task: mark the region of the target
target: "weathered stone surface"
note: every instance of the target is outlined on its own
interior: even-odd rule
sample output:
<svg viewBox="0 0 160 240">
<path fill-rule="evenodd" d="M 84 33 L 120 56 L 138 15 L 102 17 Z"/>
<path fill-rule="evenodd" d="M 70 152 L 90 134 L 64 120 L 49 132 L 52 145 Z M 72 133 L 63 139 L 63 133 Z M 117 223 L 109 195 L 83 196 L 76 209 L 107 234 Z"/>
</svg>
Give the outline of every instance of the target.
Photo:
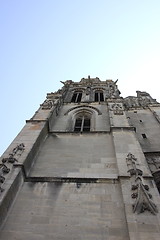
<svg viewBox="0 0 160 240">
<path fill-rule="evenodd" d="M 146 240 L 150 239 L 159 240 L 160 228 L 160 203 L 159 190 L 160 144 L 160 105 L 147 92 L 137 91 L 137 97 L 122 98 L 116 84 L 118 80 L 114 81 L 110 80 L 102 81 L 98 78 L 87 77 L 78 82 L 70 80 L 63 82 L 64 87 L 56 92 L 48 93 L 46 99 L 31 119 L 26 121 L 26 125 L 7 149 L 0 160 L 0 222 L 1 226 L 0 239 L 7 240 L 17 239 L 22 240 L 35 240 L 54 239 L 65 240 L 69 239 L 104 240 Z M 24 146 L 23 151 L 17 151 L 17 146 Z"/>
<path fill-rule="evenodd" d="M 103 183 L 94 184 L 90 183 L 81 185 L 78 189 L 76 183 L 66 183 L 62 184 L 50 183 L 25 183 L 13 207 L 8 216 L 7 220 L 2 229 L 0 236 L 1 239 L 7 240 L 17 238 L 21 235 L 21 239 L 26 239 L 26 236 L 30 236 L 30 239 L 35 239 L 39 236 L 42 239 L 51 236 L 55 239 L 72 239 L 83 239 L 89 239 L 95 236 L 95 239 L 105 239 L 109 237 L 123 237 L 127 239 L 128 235 L 125 218 L 124 209 L 122 202 L 122 197 L 119 184 L 111 185 L 113 184 L 101 184 Z"/>
<path fill-rule="evenodd" d="M 114 154 L 111 136 L 110 134 L 100 134 L 91 134 L 93 135 L 83 134 L 84 135 L 78 134 L 75 135 L 71 134 L 50 134 L 46 140 L 42 148 L 36 158 L 35 163 L 31 171 L 30 176 L 55 176 L 90 177 L 99 178 L 101 177 L 106 178 L 112 174 L 117 174 L 116 160 Z M 104 158 L 108 159 L 112 159 L 112 163 L 110 160 L 110 164 L 104 164 L 103 160 Z M 48 161 L 44 161 L 45 158 Z"/>
</svg>

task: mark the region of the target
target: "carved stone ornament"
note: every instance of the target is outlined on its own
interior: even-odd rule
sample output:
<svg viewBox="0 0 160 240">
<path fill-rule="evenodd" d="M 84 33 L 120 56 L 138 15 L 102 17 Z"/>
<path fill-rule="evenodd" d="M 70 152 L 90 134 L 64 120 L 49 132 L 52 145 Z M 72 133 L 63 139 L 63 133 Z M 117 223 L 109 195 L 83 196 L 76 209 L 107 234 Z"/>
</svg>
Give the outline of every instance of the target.
<svg viewBox="0 0 160 240">
<path fill-rule="evenodd" d="M 2 172 L 2 173 L 6 174 L 10 172 L 10 170 L 3 162 L 1 165 L 0 163 L 0 168 Z"/>
<path fill-rule="evenodd" d="M 152 173 L 158 170 L 160 170 L 160 155 L 152 154 L 150 156 L 149 154 L 146 158 L 147 162 Z"/>
<path fill-rule="evenodd" d="M 12 151 L 7 158 L 3 158 L 0 164 L 0 192 L 2 192 L 5 190 L 2 188 L 2 184 L 5 182 L 5 178 L 4 175 L 6 175 L 10 172 L 12 165 L 16 162 L 18 162 L 18 159 L 22 154 L 25 148 L 25 146 L 22 142 L 21 144 L 17 145 Z"/>
<path fill-rule="evenodd" d="M 53 108 L 54 106 L 54 110 L 56 113 L 57 116 L 58 114 L 58 113 L 63 103 L 64 95 L 64 91 L 63 94 L 61 90 L 58 91 L 53 93 L 49 93 L 47 94 L 47 98 L 41 106 L 43 110 L 49 110 Z"/>
<path fill-rule="evenodd" d="M 60 109 L 63 103 L 63 100 L 61 96 L 58 100 L 57 98 L 54 104 L 55 106 L 56 115 L 58 115 Z"/>
<path fill-rule="evenodd" d="M 85 85 L 89 85 L 87 86 L 94 84 L 95 83 L 99 83 L 100 81 L 101 80 L 97 77 L 95 78 L 91 78 L 89 74 L 88 78 L 82 78 L 80 82 L 81 83 Z"/>
<path fill-rule="evenodd" d="M 64 83 L 64 87 L 65 86 L 72 84 L 74 82 L 71 80 L 67 80 L 64 82 L 65 81 L 60 81 L 63 85 Z"/>
<path fill-rule="evenodd" d="M 116 84 L 118 80 L 118 78 L 115 82 L 111 80 L 106 82 L 108 83 L 108 92 L 109 98 L 112 98 L 110 99 L 115 98 L 113 99 L 118 98 L 119 98 L 120 94 L 120 90 L 119 92 L 118 88 Z"/>
<path fill-rule="evenodd" d="M 12 155 L 13 154 L 16 155 L 14 154 L 21 155 L 25 148 L 25 145 L 22 143 L 18 145 L 13 149 L 12 153 L 13 151 Z"/>
<path fill-rule="evenodd" d="M 138 98 L 137 97 L 129 96 L 130 97 L 126 97 L 124 100 L 124 105 L 126 110 L 127 108 L 127 110 L 131 108 L 136 108 L 140 107 L 138 100 Z"/>
<path fill-rule="evenodd" d="M 158 211 L 156 204 L 151 200 L 152 196 L 148 191 L 149 189 L 148 185 L 144 185 L 142 182 L 141 176 L 140 178 L 139 176 L 136 180 L 138 183 L 138 188 L 136 193 L 133 193 L 132 196 L 133 198 L 133 194 L 136 194 L 137 197 L 134 199 L 136 199 L 134 204 L 133 205 L 133 212 L 142 213 L 147 210 L 151 212 L 151 213 L 155 215 Z M 144 187 L 147 186 L 147 189 Z"/>
<path fill-rule="evenodd" d="M 12 153 L 8 155 L 10 155 L 8 158 L 8 162 L 13 164 L 14 163 L 19 161 L 15 158 L 13 153 Z"/>
<path fill-rule="evenodd" d="M 42 109 L 44 110 L 48 110 L 52 108 L 53 106 L 53 101 L 49 99 L 46 99 L 42 105 Z"/>
<path fill-rule="evenodd" d="M 124 105 L 127 110 L 129 109 L 136 108 L 145 108 L 149 106 L 150 105 L 158 104 L 158 102 L 150 96 L 150 94 L 146 92 L 136 91 L 137 95 L 137 97 L 131 96 L 125 98 L 124 101 Z"/>
<path fill-rule="evenodd" d="M 144 184 L 143 181 L 143 172 L 142 170 L 138 168 L 139 163 L 138 165 L 137 159 L 133 154 L 129 153 L 126 159 L 128 168 L 129 168 L 128 172 L 130 173 L 132 183 L 133 183 L 131 188 L 132 192 L 131 196 L 135 201 L 133 205 L 133 210 L 134 214 L 135 212 L 139 214 L 140 213 L 142 213 L 147 210 L 151 212 L 151 213 L 155 215 L 158 211 L 156 204 L 150 199 L 152 199 L 152 195 L 149 192 L 149 186 Z"/>
<path fill-rule="evenodd" d="M 114 115 L 123 115 L 123 106 L 122 108 L 121 104 L 117 103 L 116 103 L 112 104 L 110 111 L 111 110 L 113 110 Z"/>
<path fill-rule="evenodd" d="M 154 180 L 158 189 L 158 190 L 160 194 L 160 153 L 158 152 L 156 153 L 147 153 L 145 154 L 148 165 L 152 174 L 154 178 Z"/>
</svg>

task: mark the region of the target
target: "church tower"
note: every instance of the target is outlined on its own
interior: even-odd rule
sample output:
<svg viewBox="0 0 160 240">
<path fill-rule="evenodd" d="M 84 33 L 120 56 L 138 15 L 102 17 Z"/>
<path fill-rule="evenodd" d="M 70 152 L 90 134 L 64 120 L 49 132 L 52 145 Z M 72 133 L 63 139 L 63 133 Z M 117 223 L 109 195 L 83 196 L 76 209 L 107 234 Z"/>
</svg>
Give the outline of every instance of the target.
<svg viewBox="0 0 160 240">
<path fill-rule="evenodd" d="M 26 122 L 24 127 L 1 157 L 0 162 L 0 239 L 5 240 L 46 240 L 97 240 L 159 240 L 160 236 L 160 127 L 160 104 L 146 92 L 137 91 L 137 96 L 121 97 L 116 81 L 109 80 L 101 81 L 98 77 L 94 78 L 82 78 L 79 83 L 71 80 L 62 82 L 63 88 L 55 92 L 48 93 L 46 98 L 32 118 Z"/>
</svg>

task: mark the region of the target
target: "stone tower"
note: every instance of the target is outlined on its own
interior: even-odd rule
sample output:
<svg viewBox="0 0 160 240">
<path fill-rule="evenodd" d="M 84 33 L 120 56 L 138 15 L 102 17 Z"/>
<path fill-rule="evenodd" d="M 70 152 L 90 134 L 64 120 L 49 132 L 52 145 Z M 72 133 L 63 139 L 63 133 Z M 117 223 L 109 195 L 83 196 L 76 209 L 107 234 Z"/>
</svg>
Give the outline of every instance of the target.
<svg viewBox="0 0 160 240">
<path fill-rule="evenodd" d="M 1 226 L 0 239 L 5 240 L 54 240 L 131 240 L 160 240 L 160 234 L 160 139 L 160 104 L 146 92 L 137 91 L 137 97 L 130 96 L 126 98 L 121 97 L 116 81 L 108 80 L 102 81 L 98 78 L 92 78 L 88 75 L 88 78 L 82 78 L 80 82 L 69 80 L 62 82 L 64 86 L 56 92 L 48 93 L 46 99 L 32 118 L 26 121 L 25 126 L 1 157 L 0 164 L 0 220 Z"/>
</svg>

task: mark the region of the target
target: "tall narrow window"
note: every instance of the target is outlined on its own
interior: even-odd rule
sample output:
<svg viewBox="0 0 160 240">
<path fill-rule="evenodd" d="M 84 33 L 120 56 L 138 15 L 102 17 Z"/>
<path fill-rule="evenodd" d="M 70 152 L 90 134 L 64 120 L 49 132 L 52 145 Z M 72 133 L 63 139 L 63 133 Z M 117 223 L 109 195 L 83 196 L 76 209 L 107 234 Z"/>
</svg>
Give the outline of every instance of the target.
<svg viewBox="0 0 160 240">
<path fill-rule="evenodd" d="M 83 117 L 78 117 L 75 122 L 74 132 L 89 132 L 90 130 L 90 119 L 89 117 L 81 116 Z"/>
<path fill-rule="evenodd" d="M 103 92 L 101 91 L 95 91 L 95 102 L 100 102 L 104 101 L 104 99 Z"/>
<path fill-rule="evenodd" d="M 71 102 L 75 102 L 76 103 L 81 102 L 82 94 L 82 92 L 78 91 L 80 92 L 77 91 L 76 93 L 75 91 L 72 97 Z"/>
</svg>

